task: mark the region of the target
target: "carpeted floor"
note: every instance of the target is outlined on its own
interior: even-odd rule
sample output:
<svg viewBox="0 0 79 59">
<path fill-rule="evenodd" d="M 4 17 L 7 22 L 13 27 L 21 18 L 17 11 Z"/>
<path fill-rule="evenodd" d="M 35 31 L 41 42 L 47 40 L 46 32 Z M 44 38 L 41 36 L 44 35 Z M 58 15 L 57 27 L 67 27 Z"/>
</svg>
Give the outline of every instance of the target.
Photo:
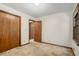
<svg viewBox="0 0 79 59">
<path fill-rule="evenodd" d="M 33 42 L 31 42 L 31 43 L 20 47 L 14 48 L 5 52 L 1 53 L 0 52 L 0 56 L 73 56 L 73 53 L 71 49 L 66 48 L 53 45 L 41 43 Z"/>
</svg>

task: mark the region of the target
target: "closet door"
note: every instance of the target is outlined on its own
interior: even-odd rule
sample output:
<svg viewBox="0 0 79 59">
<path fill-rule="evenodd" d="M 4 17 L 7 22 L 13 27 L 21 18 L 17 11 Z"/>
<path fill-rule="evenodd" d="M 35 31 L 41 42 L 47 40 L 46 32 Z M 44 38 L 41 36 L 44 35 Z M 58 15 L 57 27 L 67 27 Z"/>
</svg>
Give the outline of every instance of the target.
<svg viewBox="0 0 79 59">
<path fill-rule="evenodd" d="M 41 42 L 41 35 L 42 37 L 41 31 L 42 33 L 41 29 L 41 27 L 42 29 L 41 24 L 42 26 L 41 21 L 35 21 L 34 24 L 34 40 L 37 42 Z"/>
<path fill-rule="evenodd" d="M 9 33 L 10 29 L 10 23 L 9 18 L 7 18 L 8 15 L 2 12 L 0 12 L 0 52 L 1 52 L 5 51 L 9 49 L 9 39 L 10 31 Z"/>
<path fill-rule="evenodd" d="M 16 47 L 20 45 L 20 17 L 6 12 L 2 11 L 0 11 L 0 52 L 2 52 L 10 49 Z"/>
<path fill-rule="evenodd" d="M 20 41 L 19 38 L 20 40 L 19 33 L 20 35 L 19 31 L 20 33 L 19 28 L 20 30 L 19 24 L 19 20 L 20 18 L 19 17 L 11 16 L 12 17 L 10 21 L 10 42 L 11 48 L 13 48 L 19 46 L 20 42 Z"/>
</svg>

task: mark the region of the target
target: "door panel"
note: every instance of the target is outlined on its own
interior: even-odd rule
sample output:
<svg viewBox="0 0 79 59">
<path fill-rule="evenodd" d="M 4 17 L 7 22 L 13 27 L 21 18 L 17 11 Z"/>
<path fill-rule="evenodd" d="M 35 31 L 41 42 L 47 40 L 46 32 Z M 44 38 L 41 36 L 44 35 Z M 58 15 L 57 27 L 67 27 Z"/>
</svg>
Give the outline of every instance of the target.
<svg viewBox="0 0 79 59">
<path fill-rule="evenodd" d="M 0 34 L 2 35 L 0 36 L 1 39 L 0 39 L 0 51 L 2 51 L 2 52 L 8 49 L 8 45 L 9 45 L 8 42 L 9 41 L 9 28 L 10 28 L 10 22 L 9 21 L 9 19 L 6 16 L 7 14 L 4 13 L 2 12 L 0 12 L 0 22 L 1 24 L 0 24 L 0 29 L 1 29 Z M 6 18 L 7 20 L 5 20 Z M 5 16 L 5 17 L 4 17 Z"/>
<path fill-rule="evenodd" d="M 11 48 L 16 47 L 14 46 L 19 46 L 19 18 L 15 17 L 10 21 L 10 39 L 11 43 L 9 44 L 11 44 Z M 17 25 L 17 26 L 16 27 L 16 25 Z"/>
<path fill-rule="evenodd" d="M 33 30 L 34 26 L 33 28 L 33 22 L 30 22 L 29 25 L 29 39 L 33 39 L 34 34 L 33 36 Z"/>
<path fill-rule="evenodd" d="M 35 41 L 40 42 L 41 42 L 41 22 L 39 21 L 35 21 L 34 24 L 34 32 L 35 30 L 34 35 Z"/>
<path fill-rule="evenodd" d="M 20 40 L 19 35 L 20 37 L 20 17 L 16 16 L 12 14 L 6 13 L 8 12 L 0 11 L 0 52 L 2 52 L 15 47 L 19 46 Z"/>
<path fill-rule="evenodd" d="M 41 42 L 41 21 L 33 21 L 29 23 L 29 39 L 33 39 L 33 37 L 36 42 Z"/>
</svg>

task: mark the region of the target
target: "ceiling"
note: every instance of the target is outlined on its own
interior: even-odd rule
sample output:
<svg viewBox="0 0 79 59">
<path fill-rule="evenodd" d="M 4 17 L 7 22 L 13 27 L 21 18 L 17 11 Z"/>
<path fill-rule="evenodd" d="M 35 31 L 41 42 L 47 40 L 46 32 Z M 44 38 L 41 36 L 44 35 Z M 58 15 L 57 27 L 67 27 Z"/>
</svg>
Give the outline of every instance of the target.
<svg viewBox="0 0 79 59">
<path fill-rule="evenodd" d="M 13 8 L 17 10 L 32 16 L 35 17 L 39 17 L 49 15 L 55 13 L 63 12 L 67 12 L 72 11 L 72 9 L 74 5 L 74 3 L 41 3 L 37 6 L 33 3 L 3 3 L 3 4 Z"/>
</svg>

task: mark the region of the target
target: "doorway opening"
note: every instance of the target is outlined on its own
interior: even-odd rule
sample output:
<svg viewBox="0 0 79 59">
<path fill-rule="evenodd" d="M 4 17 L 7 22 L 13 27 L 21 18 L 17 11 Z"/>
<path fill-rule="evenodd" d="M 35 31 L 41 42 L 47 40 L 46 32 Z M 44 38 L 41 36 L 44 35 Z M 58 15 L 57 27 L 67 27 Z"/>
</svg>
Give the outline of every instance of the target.
<svg viewBox="0 0 79 59">
<path fill-rule="evenodd" d="M 29 42 L 32 41 L 41 42 L 42 32 L 42 25 L 41 21 L 29 20 Z"/>
</svg>

